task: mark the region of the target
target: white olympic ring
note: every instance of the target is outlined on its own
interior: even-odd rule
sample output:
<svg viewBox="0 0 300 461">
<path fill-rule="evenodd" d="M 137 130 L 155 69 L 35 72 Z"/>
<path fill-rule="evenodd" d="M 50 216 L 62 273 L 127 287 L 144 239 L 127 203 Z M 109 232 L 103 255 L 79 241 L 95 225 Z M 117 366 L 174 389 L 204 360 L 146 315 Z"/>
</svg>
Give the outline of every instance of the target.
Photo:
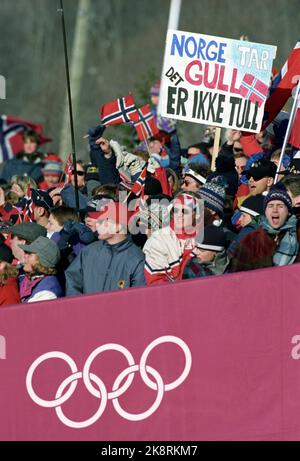
<svg viewBox="0 0 300 461">
<path fill-rule="evenodd" d="M 125 419 L 132 421 L 140 421 L 149 417 L 157 410 L 161 403 L 165 392 L 172 390 L 181 385 L 187 377 L 190 371 L 192 363 L 192 358 L 190 350 L 186 343 L 181 339 L 174 336 L 168 335 L 157 338 L 148 345 L 142 354 L 139 365 L 134 364 L 134 359 L 131 353 L 122 345 L 111 343 L 103 345 L 97 348 L 90 354 L 85 363 L 82 372 L 78 371 L 76 364 L 72 358 L 63 352 L 55 351 L 46 353 L 37 358 L 31 365 L 27 373 L 26 380 L 26 385 L 28 393 L 32 400 L 40 406 L 48 408 L 54 408 L 59 419 L 67 426 L 73 428 L 85 428 L 95 423 L 102 415 L 105 410 L 108 400 L 112 400 L 113 405 L 118 414 Z M 57 358 L 66 361 L 73 373 L 61 383 L 58 389 L 54 400 L 45 400 L 38 396 L 34 390 L 32 384 L 33 375 L 36 369 L 42 362 L 52 358 Z M 166 342 L 170 342 L 179 346 L 183 351 L 185 358 L 185 363 L 184 370 L 178 378 L 171 383 L 165 384 L 161 376 L 157 370 L 146 364 L 150 352 L 157 346 Z M 76 422 L 71 420 L 64 415 L 61 407 L 73 394 L 79 382 L 77 381 L 82 378 L 87 390 L 94 396 L 101 400 L 99 407 L 95 414 L 86 420 L 81 422 Z M 120 396 L 124 394 L 131 385 L 136 371 L 139 371 L 143 382 L 151 389 L 157 391 L 156 399 L 149 409 L 139 414 L 133 414 L 126 411 L 122 408 L 118 400 Z M 120 373 L 115 380 L 111 392 L 107 392 L 106 386 L 100 378 L 89 371 L 95 358 L 102 353 L 110 350 L 114 350 L 123 354 L 127 361 L 129 366 Z M 119 386 L 126 376 L 127 377 L 123 385 Z M 154 378 L 155 382 L 149 378 L 149 374 Z M 62 393 L 69 386 L 65 394 Z M 97 386 L 95 388 L 92 382 Z"/>
</svg>

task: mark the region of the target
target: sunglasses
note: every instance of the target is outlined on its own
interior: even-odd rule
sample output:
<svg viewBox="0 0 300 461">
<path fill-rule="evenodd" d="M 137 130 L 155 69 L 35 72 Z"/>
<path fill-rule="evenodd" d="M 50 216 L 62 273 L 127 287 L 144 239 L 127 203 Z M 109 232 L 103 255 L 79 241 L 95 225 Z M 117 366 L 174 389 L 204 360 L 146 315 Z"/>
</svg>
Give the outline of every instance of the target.
<svg viewBox="0 0 300 461">
<path fill-rule="evenodd" d="M 234 152 L 237 153 L 243 153 L 243 148 L 233 148 Z"/>
<path fill-rule="evenodd" d="M 84 176 L 85 174 L 85 172 L 83 171 L 78 171 L 77 169 L 77 175 L 80 176 Z M 72 175 L 74 175 L 74 170 L 72 170 Z"/>
</svg>

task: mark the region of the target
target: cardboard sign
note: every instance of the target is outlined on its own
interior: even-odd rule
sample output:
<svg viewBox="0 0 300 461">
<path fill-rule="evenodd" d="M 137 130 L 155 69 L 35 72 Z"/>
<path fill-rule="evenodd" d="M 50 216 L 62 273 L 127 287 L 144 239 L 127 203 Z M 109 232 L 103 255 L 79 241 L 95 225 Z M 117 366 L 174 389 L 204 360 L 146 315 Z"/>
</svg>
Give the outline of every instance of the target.
<svg viewBox="0 0 300 461">
<path fill-rule="evenodd" d="M 227 128 L 256 132 L 260 132 L 264 111 L 264 107 L 268 94 L 273 60 L 276 55 L 277 47 L 268 45 L 217 37 L 174 30 L 169 30 L 167 36 L 160 101 L 160 107 L 161 115 L 166 117 Z"/>
</svg>

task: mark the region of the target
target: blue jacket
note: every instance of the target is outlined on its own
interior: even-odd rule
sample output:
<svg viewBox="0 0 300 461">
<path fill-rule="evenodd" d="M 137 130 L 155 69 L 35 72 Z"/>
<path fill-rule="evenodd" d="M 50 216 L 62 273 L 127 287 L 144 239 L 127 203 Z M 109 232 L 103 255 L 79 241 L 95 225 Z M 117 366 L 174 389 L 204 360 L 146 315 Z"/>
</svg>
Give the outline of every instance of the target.
<svg viewBox="0 0 300 461">
<path fill-rule="evenodd" d="M 16 157 L 9 160 L 4 165 L 1 177 L 7 181 L 10 181 L 11 177 L 15 175 L 22 175 L 26 174 L 32 178 L 37 182 L 42 178 L 42 169 L 44 165 L 42 161 L 43 155 L 35 156 L 36 163 L 28 162 L 26 155 L 19 154 Z"/>
<path fill-rule="evenodd" d="M 110 159 L 106 159 L 103 152 L 99 145 L 96 144 L 96 140 L 102 136 L 106 126 L 99 125 L 94 128 L 88 130 L 89 135 L 90 155 L 91 163 L 98 168 L 99 172 L 99 180 L 101 184 L 119 184 L 120 180 L 118 169 L 116 167 L 116 158 L 114 154 Z"/>
<path fill-rule="evenodd" d="M 125 240 L 115 245 L 111 245 L 104 241 L 98 241 L 91 244 L 84 248 L 68 268 L 66 272 L 66 295 L 68 296 L 116 290 L 131 287 L 145 285 L 144 270 L 144 254 L 132 241 L 131 236 L 127 236 Z"/>
<path fill-rule="evenodd" d="M 36 280 L 37 284 L 32 280 L 30 288 L 30 281 L 27 285 L 27 289 L 25 291 L 23 288 L 26 281 L 26 277 L 24 275 L 22 278 L 20 290 L 21 302 L 24 303 L 28 303 L 34 296 L 43 291 L 49 291 L 53 293 L 58 298 L 63 296 L 63 291 L 59 282 L 58 278 L 54 275 L 50 276 L 45 276 L 42 278 Z"/>
</svg>

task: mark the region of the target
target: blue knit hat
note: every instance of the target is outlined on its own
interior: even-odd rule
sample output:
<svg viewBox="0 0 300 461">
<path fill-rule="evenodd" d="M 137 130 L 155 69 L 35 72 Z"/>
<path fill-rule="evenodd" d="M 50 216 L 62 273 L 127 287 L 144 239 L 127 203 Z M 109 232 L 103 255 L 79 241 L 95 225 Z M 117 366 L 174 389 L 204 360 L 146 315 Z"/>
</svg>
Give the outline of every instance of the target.
<svg viewBox="0 0 300 461">
<path fill-rule="evenodd" d="M 204 206 L 209 209 L 217 213 L 221 217 L 223 216 L 225 199 L 226 197 L 225 186 L 223 181 L 221 177 L 216 177 L 211 180 L 204 185 L 199 191 L 200 195 L 204 200 Z"/>
<path fill-rule="evenodd" d="M 293 206 L 292 201 L 290 197 L 284 184 L 283 184 L 279 182 L 271 187 L 269 193 L 266 195 L 264 203 L 264 212 L 265 212 L 267 205 L 270 201 L 277 200 L 282 201 L 287 207 L 290 214 L 293 214 Z"/>
</svg>

